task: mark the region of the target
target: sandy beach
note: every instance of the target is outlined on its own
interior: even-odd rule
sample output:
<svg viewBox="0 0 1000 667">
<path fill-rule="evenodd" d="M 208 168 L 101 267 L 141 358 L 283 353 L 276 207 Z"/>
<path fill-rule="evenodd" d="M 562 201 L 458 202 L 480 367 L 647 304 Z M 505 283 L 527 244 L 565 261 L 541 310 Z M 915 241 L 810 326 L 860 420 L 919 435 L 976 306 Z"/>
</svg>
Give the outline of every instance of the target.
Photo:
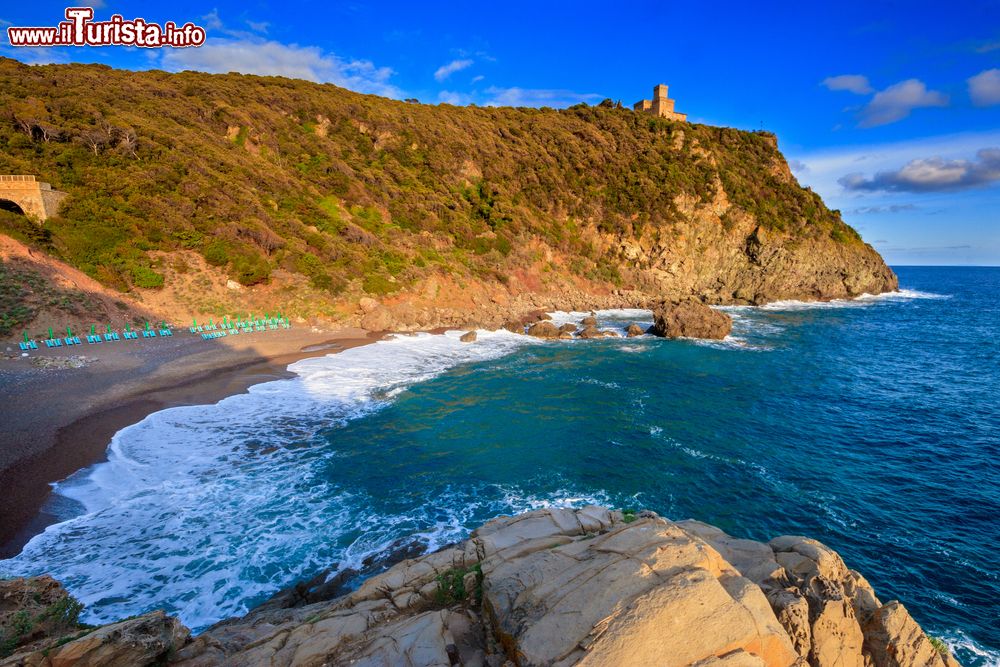
<svg viewBox="0 0 1000 667">
<path fill-rule="evenodd" d="M 361 329 L 324 329 L 316 327 L 300 327 L 289 330 L 270 331 L 206 341 L 181 329 L 174 337 L 39 350 L 21 358 L 15 342 L 2 345 L 9 358 L 0 358 L 0 491 L 0 558 L 15 555 L 31 537 L 53 522 L 53 518 L 39 512 L 51 491 L 50 484 L 102 459 L 113 435 L 122 428 L 139 421 L 152 412 L 175 406 L 211 403 L 241 392 L 254 384 L 290 376 L 286 366 L 302 358 L 328 354 L 371 342 L 381 337 Z"/>
</svg>

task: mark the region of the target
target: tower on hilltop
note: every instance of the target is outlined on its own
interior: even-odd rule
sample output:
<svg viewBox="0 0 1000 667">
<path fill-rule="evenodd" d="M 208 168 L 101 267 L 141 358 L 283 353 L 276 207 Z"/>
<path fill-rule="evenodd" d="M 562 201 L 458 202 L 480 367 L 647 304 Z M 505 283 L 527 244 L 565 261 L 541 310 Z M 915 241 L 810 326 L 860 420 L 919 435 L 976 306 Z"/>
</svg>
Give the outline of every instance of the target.
<svg viewBox="0 0 1000 667">
<path fill-rule="evenodd" d="M 665 84 L 657 84 L 653 90 L 653 99 L 649 100 L 643 99 L 633 105 L 634 111 L 649 113 L 656 116 L 670 120 L 686 121 L 686 114 L 677 112 L 674 109 L 675 101 L 668 97 L 668 86 Z"/>
</svg>

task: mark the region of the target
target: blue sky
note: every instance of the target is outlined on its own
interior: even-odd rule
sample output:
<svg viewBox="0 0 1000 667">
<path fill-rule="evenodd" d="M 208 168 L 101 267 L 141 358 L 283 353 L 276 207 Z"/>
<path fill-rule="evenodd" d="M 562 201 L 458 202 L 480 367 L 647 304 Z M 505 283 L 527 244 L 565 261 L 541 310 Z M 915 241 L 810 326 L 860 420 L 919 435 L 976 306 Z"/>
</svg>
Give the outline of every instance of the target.
<svg viewBox="0 0 1000 667">
<path fill-rule="evenodd" d="M 150 3 L 103 0 L 95 5 L 99 21 L 115 13 L 156 22 L 194 22 L 208 29 L 206 46 L 195 49 L 62 48 L 25 50 L 0 45 L 0 54 L 31 62 L 100 62 L 119 67 L 277 74 L 330 82 L 361 91 L 428 102 L 564 106 L 611 97 L 629 104 L 650 94 L 653 83 L 666 82 L 677 105 L 692 121 L 774 131 L 801 182 L 814 188 L 894 264 L 1000 264 L 1000 0 L 988 2 L 730 3 L 589 2 L 419 3 L 192 2 Z M 0 6 L 0 25 L 56 25 L 66 5 L 42 1 Z"/>
</svg>

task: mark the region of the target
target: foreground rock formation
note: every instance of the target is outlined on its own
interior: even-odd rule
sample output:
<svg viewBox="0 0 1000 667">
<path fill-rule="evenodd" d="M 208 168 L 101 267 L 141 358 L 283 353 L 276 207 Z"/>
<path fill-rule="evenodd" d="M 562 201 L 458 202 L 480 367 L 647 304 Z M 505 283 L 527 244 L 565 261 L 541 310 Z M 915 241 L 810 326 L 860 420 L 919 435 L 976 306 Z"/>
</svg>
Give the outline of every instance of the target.
<svg viewBox="0 0 1000 667">
<path fill-rule="evenodd" d="M 699 521 L 670 522 L 649 512 L 620 512 L 592 506 L 578 510 L 552 509 L 499 518 L 482 526 L 464 543 L 400 563 L 363 583 L 356 591 L 336 599 L 286 608 L 270 603 L 241 618 L 221 622 L 192 640 L 159 611 L 65 639 L 53 649 L 38 640 L 0 665 L 135 665 L 139 664 L 284 666 L 355 665 L 526 666 L 533 665 L 637 665 L 717 667 L 956 667 L 955 660 L 938 652 L 900 602 L 881 603 L 866 580 L 823 544 L 804 537 L 781 536 L 766 544 L 732 537 Z M 14 580 L 7 587 L 32 586 L 38 580 Z"/>
</svg>

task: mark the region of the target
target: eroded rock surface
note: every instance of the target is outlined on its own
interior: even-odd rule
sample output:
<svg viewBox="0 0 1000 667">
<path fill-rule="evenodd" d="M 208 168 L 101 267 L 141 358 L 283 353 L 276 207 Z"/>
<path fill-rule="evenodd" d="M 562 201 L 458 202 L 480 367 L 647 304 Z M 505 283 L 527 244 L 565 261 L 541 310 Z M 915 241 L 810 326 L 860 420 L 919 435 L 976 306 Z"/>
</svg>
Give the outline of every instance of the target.
<svg viewBox="0 0 1000 667">
<path fill-rule="evenodd" d="M 696 521 L 670 522 L 650 512 L 624 513 L 594 506 L 577 509 L 546 509 L 489 521 L 461 544 L 399 563 L 364 582 L 356 591 L 334 599 L 288 607 L 269 603 L 240 618 L 223 621 L 188 642 L 183 627 L 159 612 L 88 632 L 59 647 L 22 654 L 2 665 L 152 664 L 158 660 L 188 667 L 227 665 L 280 667 L 333 665 L 598 666 L 639 665 L 710 667 L 955 667 L 957 662 L 938 653 L 922 630 L 897 601 L 882 605 L 863 576 L 847 568 L 840 556 L 817 541 L 788 535 L 765 543 L 731 537 L 717 528 Z"/>
<path fill-rule="evenodd" d="M 728 335 L 732 327 L 732 322 L 728 315 L 713 309 L 694 298 L 665 301 L 653 308 L 654 323 L 649 332 L 658 336 L 670 338 L 677 338 L 681 337 L 711 339 L 723 339 Z"/>
</svg>

